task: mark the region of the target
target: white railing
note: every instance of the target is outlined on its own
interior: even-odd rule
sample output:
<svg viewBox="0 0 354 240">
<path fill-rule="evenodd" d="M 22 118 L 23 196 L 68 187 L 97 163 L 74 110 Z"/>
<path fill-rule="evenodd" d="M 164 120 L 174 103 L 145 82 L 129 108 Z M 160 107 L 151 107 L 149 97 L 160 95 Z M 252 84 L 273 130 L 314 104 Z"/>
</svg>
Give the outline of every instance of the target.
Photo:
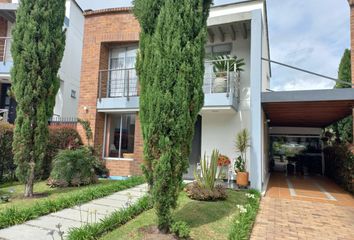
<svg viewBox="0 0 354 240">
<path fill-rule="evenodd" d="M 3 62 L 4 64 L 8 61 L 12 61 L 11 50 L 11 48 L 12 38 L 8 37 L 0 37 L 0 62 Z"/>
<path fill-rule="evenodd" d="M 206 60 L 205 63 L 205 70 L 204 79 L 203 90 L 205 94 L 223 93 L 232 94 L 236 94 L 236 90 L 238 86 L 238 81 L 240 80 L 239 76 L 239 72 L 236 71 L 235 65 L 232 65 L 231 60 Z M 219 68 L 215 67 L 217 63 L 219 66 Z"/>
<path fill-rule="evenodd" d="M 7 122 L 8 122 L 8 113 L 9 113 L 8 109 L 0 109 L 0 121 Z"/>
</svg>

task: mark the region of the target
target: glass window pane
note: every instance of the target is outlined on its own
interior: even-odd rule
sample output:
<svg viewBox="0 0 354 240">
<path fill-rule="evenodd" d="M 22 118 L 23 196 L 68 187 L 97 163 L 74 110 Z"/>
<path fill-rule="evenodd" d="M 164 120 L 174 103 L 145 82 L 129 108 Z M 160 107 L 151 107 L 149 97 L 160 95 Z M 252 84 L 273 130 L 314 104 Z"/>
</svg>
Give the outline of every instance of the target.
<svg viewBox="0 0 354 240">
<path fill-rule="evenodd" d="M 106 139 L 105 156 L 113 158 L 130 158 L 134 151 L 135 126 L 135 121 L 136 117 L 135 114 L 110 114 L 108 117 L 106 133 L 107 134 Z"/>
<path fill-rule="evenodd" d="M 232 48 L 231 44 L 221 44 L 223 45 L 219 45 L 213 46 L 213 53 L 216 54 L 221 54 L 219 53 L 226 54 L 224 53 L 229 54 L 230 54 L 232 49 Z"/>
</svg>

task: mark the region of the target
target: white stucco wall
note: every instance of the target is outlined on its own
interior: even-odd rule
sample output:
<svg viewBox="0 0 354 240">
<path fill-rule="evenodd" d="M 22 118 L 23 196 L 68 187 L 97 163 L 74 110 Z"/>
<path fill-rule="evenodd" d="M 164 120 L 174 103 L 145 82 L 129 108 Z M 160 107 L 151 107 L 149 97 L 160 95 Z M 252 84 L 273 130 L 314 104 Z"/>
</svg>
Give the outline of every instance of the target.
<svg viewBox="0 0 354 240">
<path fill-rule="evenodd" d="M 71 0 L 67 0 L 66 5 L 66 17 L 70 20 L 69 26 L 66 33 L 66 45 L 62 62 L 61 67 L 59 71 L 59 75 L 62 81 L 61 88 L 56 98 L 56 105 L 54 109 L 54 115 L 64 117 L 77 117 L 77 111 L 79 98 L 80 80 L 82 56 L 83 39 L 84 21 L 84 17 L 82 13 L 80 8 Z M 72 98 L 71 95 L 72 90 L 76 92 L 76 98 Z"/>
<path fill-rule="evenodd" d="M 250 173 L 251 187 L 260 190 L 268 175 L 268 135 L 265 115 L 262 113 L 260 93 L 269 87 L 269 79 L 270 71 L 268 63 L 261 61 L 261 57 L 268 58 L 268 43 L 265 10 L 263 1 L 252 2 L 233 5 L 229 5 L 212 9 L 208 23 L 215 27 L 221 20 L 230 23 L 240 21 L 251 21 L 251 32 L 248 33 L 248 38 L 244 39 L 242 35 L 238 34 L 235 41 L 231 41 L 231 34 L 226 34 L 224 43 L 231 42 L 233 47 L 232 54 L 245 59 L 246 66 L 244 67 L 245 71 L 241 74 L 241 94 L 239 110 L 238 113 L 232 110 L 218 109 L 208 110 L 204 109 L 202 112 L 202 145 L 201 154 L 211 155 L 212 150 L 216 148 L 222 153 L 234 160 L 238 155 L 234 147 L 236 134 L 244 128 L 248 129 L 251 135 L 251 142 L 252 146 L 249 151 L 247 157 L 247 169 Z M 217 45 L 221 43 L 216 34 L 213 45 Z M 212 45 L 209 41 L 208 45 Z"/>
<path fill-rule="evenodd" d="M 204 156 L 205 153 L 207 157 L 210 157 L 213 149 L 219 150 L 221 154 L 227 155 L 230 159 L 235 159 L 238 155 L 235 148 L 235 142 L 236 134 L 245 128 L 250 129 L 250 110 L 244 109 L 236 113 L 231 110 L 229 111 L 221 110 L 217 112 L 213 111 L 203 111 L 201 115 L 202 115 L 202 141 L 201 156 Z M 247 155 L 248 160 L 250 160 L 250 156 L 249 151 Z"/>
</svg>

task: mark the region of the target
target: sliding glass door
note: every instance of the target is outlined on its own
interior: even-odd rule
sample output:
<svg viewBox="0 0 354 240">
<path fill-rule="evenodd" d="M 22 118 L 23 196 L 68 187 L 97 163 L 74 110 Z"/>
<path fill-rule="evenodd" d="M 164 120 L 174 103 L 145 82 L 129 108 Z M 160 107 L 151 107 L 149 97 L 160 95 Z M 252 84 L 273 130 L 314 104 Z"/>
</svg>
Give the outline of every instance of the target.
<svg viewBox="0 0 354 240">
<path fill-rule="evenodd" d="M 107 114 L 106 134 L 106 138 L 105 157 L 114 158 L 130 158 L 134 153 L 135 126 L 135 122 L 136 116 L 135 114 Z"/>
<path fill-rule="evenodd" d="M 137 82 L 137 77 L 135 69 L 136 57 L 138 45 L 131 46 L 112 48 L 110 52 L 110 60 L 109 64 L 110 68 L 109 79 L 109 97 L 118 97 L 137 96 L 138 83 Z"/>
</svg>

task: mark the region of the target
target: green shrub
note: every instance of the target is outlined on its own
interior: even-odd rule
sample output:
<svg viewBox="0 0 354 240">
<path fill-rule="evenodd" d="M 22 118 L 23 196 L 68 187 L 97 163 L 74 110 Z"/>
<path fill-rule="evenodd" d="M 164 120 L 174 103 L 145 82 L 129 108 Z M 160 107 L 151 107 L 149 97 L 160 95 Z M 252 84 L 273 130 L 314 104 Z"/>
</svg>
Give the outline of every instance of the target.
<svg viewBox="0 0 354 240">
<path fill-rule="evenodd" d="M 259 207 L 260 195 L 259 191 L 253 190 L 249 190 L 246 194 L 248 200 L 247 204 L 243 205 L 238 205 L 239 210 L 239 214 L 234 218 L 229 235 L 229 240 L 242 240 L 249 239 L 251 231 L 257 215 Z"/>
<path fill-rule="evenodd" d="M 347 146 L 343 144 L 335 144 L 332 146 L 328 146 L 323 149 L 325 161 L 325 175 L 334 180 L 338 184 L 348 191 L 354 194 L 354 157 L 353 153 L 349 150 Z"/>
<path fill-rule="evenodd" d="M 190 234 L 191 230 L 187 223 L 182 221 L 177 221 L 172 224 L 170 231 L 176 235 L 177 237 L 182 238 L 188 238 Z"/>
<path fill-rule="evenodd" d="M 29 220 L 37 218 L 41 216 L 80 204 L 88 202 L 92 200 L 104 197 L 119 191 L 127 189 L 144 183 L 145 181 L 144 177 L 138 176 L 140 177 L 133 177 L 126 180 L 113 182 L 108 184 L 98 186 L 94 186 L 70 193 L 65 194 L 65 196 L 60 197 L 53 199 L 45 199 L 38 201 L 34 204 L 24 207 L 19 208 L 15 207 L 6 208 L 0 211 L 0 229 L 4 228 L 25 222 Z"/>
<path fill-rule="evenodd" d="M 67 239 L 72 240 L 92 240 L 99 239 L 103 234 L 107 233 L 124 224 L 131 220 L 138 215 L 146 210 L 151 209 L 153 205 L 150 197 L 147 196 L 142 198 L 136 203 L 132 205 L 127 208 L 114 212 L 113 214 L 97 223 L 93 224 L 89 224 L 79 228 L 74 228 L 70 230 L 69 234 Z"/>
<path fill-rule="evenodd" d="M 13 125 L 6 123 L 0 121 L 0 182 L 14 180 L 15 176 L 15 172 L 16 166 L 14 165 L 13 158 L 12 148 L 13 134 Z"/>
<path fill-rule="evenodd" d="M 78 149 L 72 150 L 63 150 L 59 152 L 53 161 L 53 169 L 50 176 L 48 183 L 50 186 L 57 187 L 77 186 L 86 185 L 97 182 L 97 176 L 96 178 L 95 168 L 98 164 L 98 159 L 94 156 L 89 148 L 83 147 Z"/>
<path fill-rule="evenodd" d="M 52 159 L 55 157 L 59 150 L 70 149 L 76 149 L 82 146 L 82 141 L 78 133 L 75 128 L 64 126 L 49 126 L 49 141 L 47 147 L 46 155 L 43 162 L 37 165 L 36 174 L 36 179 L 46 179 L 49 177 L 52 167 Z M 15 172 L 16 166 L 13 160 L 12 146 L 13 136 L 13 125 L 8 124 L 0 121 L 0 182 L 9 181 L 15 180 Z"/>
<path fill-rule="evenodd" d="M 52 168 L 52 162 L 54 158 L 60 150 L 71 149 L 75 149 L 80 148 L 83 144 L 81 138 L 76 129 L 71 127 L 65 126 L 49 126 L 49 142 L 47 147 L 46 156 L 43 163 L 39 164 L 37 172 L 37 177 L 43 180 L 47 179 L 50 175 Z"/>
</svg>

